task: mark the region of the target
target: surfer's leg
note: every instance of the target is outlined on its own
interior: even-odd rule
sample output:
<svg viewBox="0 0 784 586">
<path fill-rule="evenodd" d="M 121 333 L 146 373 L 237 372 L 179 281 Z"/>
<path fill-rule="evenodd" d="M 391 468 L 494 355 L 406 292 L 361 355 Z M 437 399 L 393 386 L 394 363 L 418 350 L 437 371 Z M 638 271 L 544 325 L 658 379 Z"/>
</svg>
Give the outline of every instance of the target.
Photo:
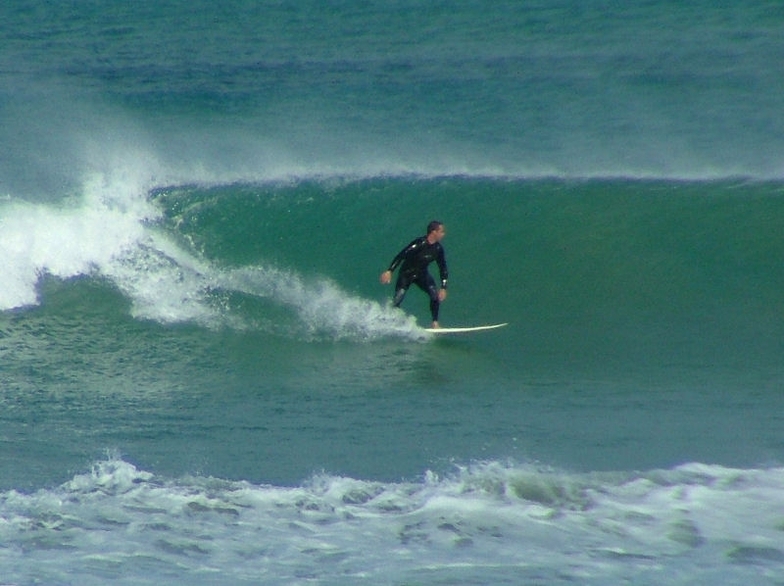
<svg viewBox="0 0 784 586">
<path fill-rule="evenodd" d="M 430 305 L 430 309 L 433 323 L 436 324 L 438 323 L 438 319 L 440 306 L 440 302 L 437 292 L 434 298 L 431 294 Z"/>
<path fill-rule="evenodd" d="M 395 292 L 393 299 L 393 306 L 398 307 L 400 306 L 406 294 L 407 290 L 404 288 L 398 288 Z"/>
<path fill-rule="evenodd" d="M 417 280 L 417 284 L 421 289 L 427 293 L 430 298 L 430 308 L 432 320 L 434 324 L 438 324 L 438 320 L 440 305 L 440 301 L 437 286 L 432 276 L 428 273 L 422 277 L 425 277 Z"/>
<path fill-rule="evenodd" d="M 395 293 L 393 299 L 393 307 L 399 307 L 403 300 L 411 283 L 409 279 L 408 279 L 401 273 L 398 277 L 395 287 Z"/>
</svg>

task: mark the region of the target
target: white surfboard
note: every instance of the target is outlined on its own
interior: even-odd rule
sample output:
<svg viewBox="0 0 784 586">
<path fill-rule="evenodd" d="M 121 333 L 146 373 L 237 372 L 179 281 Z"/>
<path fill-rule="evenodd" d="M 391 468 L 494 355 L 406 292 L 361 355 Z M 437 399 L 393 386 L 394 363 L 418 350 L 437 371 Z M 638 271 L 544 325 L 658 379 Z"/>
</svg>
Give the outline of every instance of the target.
<svg viewBox="0 0 784 586">
<path fill-rule="evenodd" d="M 498 323 L 500 324 L 485 325 L 469 327 L 453 327 L 431 328 L 423 328 L 424 331 L 433 334 L 442 334 L 465 333 L 499 328 L 508 325 L 508 323 Z"/>
</svg>

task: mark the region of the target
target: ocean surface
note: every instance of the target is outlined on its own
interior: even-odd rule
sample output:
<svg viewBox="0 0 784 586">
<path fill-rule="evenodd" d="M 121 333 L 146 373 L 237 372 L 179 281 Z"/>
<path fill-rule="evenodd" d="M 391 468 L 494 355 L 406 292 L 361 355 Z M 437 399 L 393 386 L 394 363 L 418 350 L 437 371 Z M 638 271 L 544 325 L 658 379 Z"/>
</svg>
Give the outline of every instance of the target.
<svg viewBox="0 0 784 586">
<path fill-rule="evenodd" d="M 779 2 L 540 0 L 511 1 L 205 0 L 146 2 L 25 0 L 0 6 L 0 585 L 188 584 L 585 585 L 783 585 L 784 568 L 784 6 Z M 391 289 L 377 280 L 394 255 L 434 219 L 444 221 L 451 284 L 440 314 L 445 327 L 509 322 L 502 330 L 429 338 L 427 297 L 413 288 L 400 309 L 390 307 Z"/>
</svg>

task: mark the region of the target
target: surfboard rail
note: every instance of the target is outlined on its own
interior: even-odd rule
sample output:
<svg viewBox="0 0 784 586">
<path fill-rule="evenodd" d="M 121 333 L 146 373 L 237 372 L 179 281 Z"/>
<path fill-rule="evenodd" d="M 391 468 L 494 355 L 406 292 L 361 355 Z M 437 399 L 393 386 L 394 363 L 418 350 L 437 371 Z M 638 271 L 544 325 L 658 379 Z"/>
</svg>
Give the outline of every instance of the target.
<svg viewBox="0 0 784 586">
<path fill-rule="evenodd" d="M 427 328 L 423 328 L 424 331 L 430 334 L 437 334 L 439 335 L 444 334 L 465 333 L 488 330 L 500 328 L 508 325 L 508 322 L 503 323 L 484 325 L 477 326 L 457 327 Z"/>
</svg>

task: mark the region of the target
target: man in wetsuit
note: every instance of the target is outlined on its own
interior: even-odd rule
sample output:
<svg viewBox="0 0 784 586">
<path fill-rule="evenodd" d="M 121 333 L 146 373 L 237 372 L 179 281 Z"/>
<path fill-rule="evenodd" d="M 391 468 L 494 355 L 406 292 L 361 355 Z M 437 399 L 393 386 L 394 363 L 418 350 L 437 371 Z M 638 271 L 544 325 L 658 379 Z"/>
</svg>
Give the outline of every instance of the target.
<svg viewBox="0 0 784 586">
<path fill-rule="evenodd" d="M 398 308 L 403 300 L 410 285 L 415 284 L 429 295 L 432 320 L 432 327 L 439 328 L 438 320 L 440 304 L 446 298 L 448 273 L 444 250 L 440 242 L 446 236 L 443 224 L 437 221 L 433 221 L 428 224 L 426 235 L 415 239 L 398 253 L 391 263 L 386 271 L 381 274 L 380 279 L 381 283 L 386 284 L 390 283 L 392 274 L 397 267 L 401 266 L 395 288 L 393 305 Z M 439 289 L 428 270 L 428 266 L 433 260 L 437 263 L 440 273 L 441 285 Z"/>
</svg>

